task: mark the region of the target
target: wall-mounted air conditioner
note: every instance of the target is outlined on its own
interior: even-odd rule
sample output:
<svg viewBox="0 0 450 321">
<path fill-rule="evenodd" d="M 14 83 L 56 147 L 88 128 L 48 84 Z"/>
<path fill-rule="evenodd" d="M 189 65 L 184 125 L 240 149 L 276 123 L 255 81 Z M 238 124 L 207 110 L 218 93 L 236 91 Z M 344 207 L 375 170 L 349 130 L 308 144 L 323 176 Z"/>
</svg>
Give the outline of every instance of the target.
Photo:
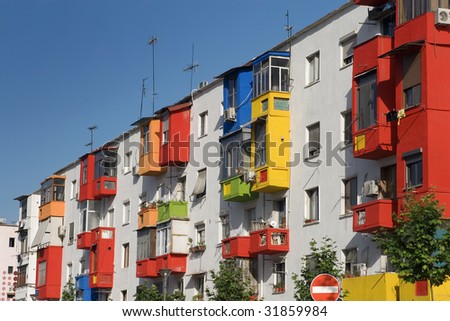
<svg viewBox="0 0 450 321">
<path fill-rule="evenodd" d="M 364 181 L 363 191 L 363 195 L 366 196 L 378 196 L 379 192 L 379 187 L 377 181 L 374 180 Z"/>
<path fill-rule="evenodd" d="M 365 276 L 367 273 L 367 268 L 365 263 L 359 263 L 355 264 L 351 264 L 351 274 L 354 276 Z"/>
<path fill-rule="evenodd" d="M 227 121 L 236 121 L 236 108 L 234 107 L 228 107 L 228 108 L 224 110 L 224 120 Z"/>
<path fill-rule="evenodd" d="M 60 237 L 64 237 L 66 234 L 66 226 L 64 225 L 62 225 L 58 227 L 58 236 Z"/>
<path fill-rule="evenodd" d="M 435 25 L 438 26 L 446 26 L 450 25 L 450 9 L 442 8 L 438 8 L 435 13 Z"/>
<path fill-rule="evenodd" d="M 256 175 L 254 171 L 244 171 L 243 176 L 243 180 L 246 182 L 251 182 L 249 183 L 255 182 L 256 178 Z"/>
</svg>

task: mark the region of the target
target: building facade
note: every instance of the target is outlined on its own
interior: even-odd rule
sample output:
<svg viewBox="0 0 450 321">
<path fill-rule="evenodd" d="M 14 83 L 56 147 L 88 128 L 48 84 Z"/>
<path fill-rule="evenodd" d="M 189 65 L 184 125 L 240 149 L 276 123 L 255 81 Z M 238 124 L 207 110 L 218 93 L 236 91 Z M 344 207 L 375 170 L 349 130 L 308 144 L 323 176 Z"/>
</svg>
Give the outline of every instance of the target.
<svg viewBox="0 0 450 321">
<path fill-rule="evenodd" d="M 448 203 L 448 181 L 443 174 L 449 155 L 445 147 L 445 121 L 448 109 L 444 91 L 450 35 L 444 15 L 448 12 L 448 1 L 365 1 L 346 4 L 245 64 L 223 72 L 213 82 L 195 90 L 183 99 L 135 122 L 130 130 L 54 173 L 42 182 L 38 229 L 31 246 L 37 254 L 36 295 L 39 300 L 59 300 L 65 284 L 74 277 L 77 300 L 133 300 L 139 285 L 156 284 L 162 292 L 180 291 L 190 300 L 205 300 L 205 289 L 213 287 L 208 271 L 217 270 L 221 260 L 235 257 L 253 286 L 255 299 L 274 300 L 293 300 L 292 273 L 300 273 L 302 258 L 310 254 L 309 241 L 328 237 L 335 241 L 346 278 L 342 282 L 355 300 L 418 300 L 428 298 L 428 289 L 418 291 L 422 285 L 403 285 L 393 272 L 386 257 L 371 239 L 371 233 L 381 227 L 393 228 L 392 213 L 401 210 L 401 201 L 408 189 L 413 187 L 420 194 L 433 190 L 442 204 Z"/>
<path fill-rule="evenodd" d="M 17 283 L 17 274 L 16 270 L 17 260 L 16 254 L 17 240 L 17 225 L 8 225 L 2 223 L 0 226 L 0 252 L 2 258 L 0 264 L 1 287 L 0 296 L 0 301 L 11 301 L 15 300 L 15 294 Z"/>
</svg>

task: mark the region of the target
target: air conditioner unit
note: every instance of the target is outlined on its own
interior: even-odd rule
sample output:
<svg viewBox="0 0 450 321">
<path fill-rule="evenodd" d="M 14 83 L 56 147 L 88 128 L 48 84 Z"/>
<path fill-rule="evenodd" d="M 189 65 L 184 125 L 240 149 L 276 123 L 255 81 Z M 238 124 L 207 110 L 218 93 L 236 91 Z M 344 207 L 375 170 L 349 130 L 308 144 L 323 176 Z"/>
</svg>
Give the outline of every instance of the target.
<svg viewBox="0 0 450 321">
<path fill-rule="evenodd" d="M 363 193 L 364 196 L 378 196 L 379 192 L 379 189 L 377 181 L 373 180 L 369 180 L 369 181 L 364 182 Z"/>
<path fill-rule="evenodd" d="M 351 274 L 354 276 L 365 276 L 367 273 L 367 268 L 365 263 L 359 263 L 355 264 L 351 264 Z"/>
<path fill-rule="evenodd" d="M 236 108 L 234 107 L 228 107 L 228 108 L 224 110 L 224 120 L 227 121 L 236 121 Z"/>
<path fill-rule="evenodd" d="M 64 225 L 62 225 L 58 227 L 58 236 L 63 237 L 66 235 L 66 226 Z"/>
<path fill-rule="evenodd" d="M 245 171 L 243 174 L 243 180 L 246 182 L 251 182 L 249 183 L 255 182 L 256 178 L 256 175 L 254 171 Z"/>
<path fill-rule="evenodd" d="M 23 220 L 19 222 L 19 228 L 22 229 L 25 227 L 25 221 Z"/>
<path fill-rule="evenodd" d="M 450 25 L 450 9 L 442 8 L 438 8 L 435 13 L 435 25 L 446 26 Z"/>
</svg>

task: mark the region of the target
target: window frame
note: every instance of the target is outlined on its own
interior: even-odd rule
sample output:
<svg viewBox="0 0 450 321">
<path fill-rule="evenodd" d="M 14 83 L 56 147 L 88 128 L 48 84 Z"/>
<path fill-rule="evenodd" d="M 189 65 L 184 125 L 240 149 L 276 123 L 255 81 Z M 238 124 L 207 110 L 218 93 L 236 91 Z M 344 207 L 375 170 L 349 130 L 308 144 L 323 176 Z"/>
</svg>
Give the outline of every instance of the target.
<svg viewBox="0 0 450 321">
<path fill-rule="evenodd" d="M 343 208 L 344 210 L 342 215 L 344 216 L 353 214 L 352 207 L 356 205 L 357 205 L 358 191 L 358 185 L 357 176 L 349 178 L 342 180 L 343 186 L 343 196 L 344 204 Z"/>
<path fill-rule="evenodd" d="M 306 87 L 310 86 L 320 81 L 320 51 L 316 51 L 316 52 L 306 57 L 306 66 L 307 64 L 306 73 Z"/>
<path fill-rule="evenodd" d="M 341 113 L 341 114 L 343 121 L 343 129 L 342 133 L 343 133 L 342 139 L 344 143 L 344 146 L 347 146 L 352 145 L 353 141 L 353 125 L 352 110 L 347 110 Z"/>
<path fill-rule="evenodd" d="M 195 244 L 196 246 L 201 245 L 205 245 L 206 243 L 206 226 L 205 222 L 199 222 L 195 224 Z"/>
<path fill-rule="evenodd" d="M 285 292 L 286 282 L 286 266 L 285 262 L 273 262 L 273 293 L 283 293 Z"/>
<path fill-rule="evenodd" d="M 422 151 L 423 150 L 420 149 L 409 152 L 403 154 L 403 158 L 405 163 L 405 189 L 407 190 L 412 189 L 423 186 L 423 158 Z"/>
<path fill-rule="evenodd" d="M 130 200 L 127 200 L 123 202 L 123 206 L 122 221 L 122 225 L 125 225 L 130 224 L 131 214 L 131 204 Z"/>
<path fill-rule="evenodd" d="M 375 69 L 357 77 L 356 79 L 357 83 L 357 91 L 356 95 L 357 105 L 357 124 L 358 130 L 362 130 L 368 128 L 377 124 L 378 118 L 378 106 L 377 99 L 378 101 L 377 80 L 377 70 Z M 367 95 L 362 96 L 361 92 L 364 92 L 368 90 Z M 362 116 L 367 112 L 368 116 Z"/>
<path fill-rule="evenodd" d="M 130 265 L 130 243 L 128 242 L 122 244 L 122 268 L 128 268 Z"/>
<path fill-rule="evenodd" d="M 305 190 L 306 198 L 305 206 L 306 204 L 305 213 L 305 224 L 307 224 L 319 222 L 320 218 L 320 203 L 319 187 L 318 186 Z M 314 199 L 314 202 L 310 201 Z"/>
<path fill-rule="evenodd" d="M 354 50 L 353 50 L 357 43 L 357 36 L 355 33 L 351 33 L 351 35 L 348 35 L 342 38 L 339 43 L 340 48 L 341 62 L 341 68 L 345 68 L 353 64 L 354 58 Z"/>
<path fill-rule="evenodd" d="M 265 166 L 267 163 L 267 123 L 265 118 L 259 120 L 254 123 L 254 140 L 255 144 L 254 153 L 254 168 Z"/>
<path fill-rule="evenodd" d="M 306 128 L 308 136 L 308 143 L 307 145 L 308 149 L 308 153 L 306 159 L 310 159 L 315 158 L 320 156 L 321 145 L 320 142 L 320 122 L 317 122 L 307 126 Z M 318 137 L 313 137 L 316 136 Z"/>
</svg>

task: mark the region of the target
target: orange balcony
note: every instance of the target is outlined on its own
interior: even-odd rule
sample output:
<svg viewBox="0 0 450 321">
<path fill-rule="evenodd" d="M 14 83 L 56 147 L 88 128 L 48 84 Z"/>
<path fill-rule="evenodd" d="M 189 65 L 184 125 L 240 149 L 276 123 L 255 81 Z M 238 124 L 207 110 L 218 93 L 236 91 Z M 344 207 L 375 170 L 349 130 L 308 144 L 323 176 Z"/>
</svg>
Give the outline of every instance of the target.
<svg viewBox="0 0 450 321">
<path fill-rule="evenodd" d="M 382 227 L 389 228 L 393 227 L 392 213 L 397 212 L 397 201 L 388 199 L 379 199 L 381 200 L 376 200 L 362 204 L 353 207 L 353 231 L 355 232 L 370 233 Z"/>
<path fill-rule="evenodd" d="M 224 259 L 237 257 L 246 258 L 250 258 L 250 251 L 249 253 L 250 245 L 250 236 L 235 236 L 237 237 L 232 237 L 222 240 L 222 256 Z"/>
<path fill-rule="evenodd" d="M 90 248 L 92 244 L 92 232 L 90 231 L 85 231 L 87 232 L 83 232 L 77 235 L 77 249 L 90 249 Z"/>
<path fill-rule="evenodd" d="M 264 229 L 250 232 L 250 254 L 254 255 L 259 254 L 271 255 L 290 251 L 289 250 L 289 230 L 280 228 L 266 228 Z"/>
<path fill-rule="evenodd" d="M 39 221 L 42 221 L 46 219 L 51 216 L 56 217 L 64 217 L 65 206 L 65 202 L 63 201 L 51 201 L 39 207 Z"/>
<path fill-rule="evenodd" d="M 159 276 L 158 270 L 157 268 L 156 259 L 147 258 L 147 259 L 140 260 L 136 261 L 136 277 L 141 278 L 155 278 Z"/>
<path fill-rule="evenodd" d="M 170 273 L 184 273 L 186 272 L 186 268 L 187 254 L 182 254 L 168 253 L 170 254 L 166 254 L 159 256 L 156 257 L 156 267 L 157 271 L 158 271 L 164 268 L 165 269 L 170 269 L 173 271 Z M 159 272 L 158 275 L 159 277 Z"/>
<path fill-rule="evenodd" d="M 138 213 L 138 230 L 143 228 L 146 227 L 155 227 L 157 223 L 158 217 L 158 210 L 155 205 L 154 207 L 150 206 L 150 207 L 141 208 L 141 209 Z"/>
<path fill-rule="evenodd" d="M 387 2 L 389 0 L 354 0 L 355 5 L 359 5 L 372 6 L 379 6 Z"/>
<path fill-rule="evenodd" d="M 140 146 L 139 169 L 138 174 L 141 176 L 153 176 L 158 175 L 167 171 L 167 167 L 163 167 L 159 165 L 160 157 L 161 135 L 161 123 L 160 119 L 147 117 L 141 119 L 132 125 L 140 125 L 140 132 L 141 136 L 140 140 L 141 148 Z"/>
</svg>

